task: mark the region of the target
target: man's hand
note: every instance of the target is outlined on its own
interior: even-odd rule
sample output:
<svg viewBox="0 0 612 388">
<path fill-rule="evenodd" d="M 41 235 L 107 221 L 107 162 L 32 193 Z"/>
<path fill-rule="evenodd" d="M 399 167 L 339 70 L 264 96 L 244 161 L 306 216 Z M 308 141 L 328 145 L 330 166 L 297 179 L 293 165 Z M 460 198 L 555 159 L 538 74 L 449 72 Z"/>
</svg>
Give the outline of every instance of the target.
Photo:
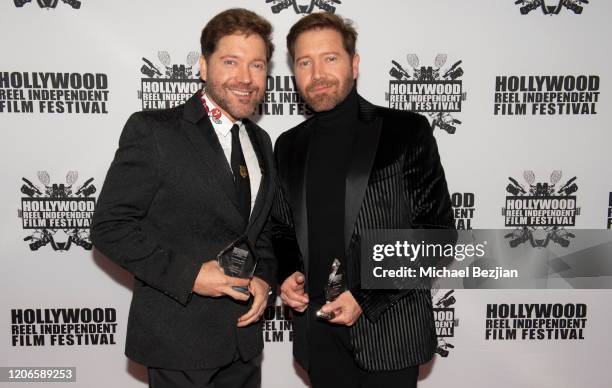
<svg viewBox="0 0 612 388">
<path fill-rule="evenodd" d="M 249 286 L 249 290 L 254 299 L 251 308 L 247 312 L 238 319 L 237 327 L 244 327 L 259 320 L 263 313 L 266 307 L 270 287 L 265 281 L 257 277 L 253 277 L 250 282 Z"/>
<path fill-rule="evenodd" d="M 203 296 L 218 297 L 226 295 L 231 297 L 236 300 L 245 301 L 249 299 L 249 295 L 235 290 L 232 286 L 244 287 L 248 287 L 250 280 L 227 276 L 219 265 L 216 260 L 212 260 L 203 264 L 199 272 L 192 290 L 196 293 Z"/>
<path fill-rule="evenodd" d="M 349 326 L 352 326 L 362 314 L 362 309 L 354 298 L 350 291 L 346 291 L 341 294 L 332 302 L 325 304 L 320 310 L 326 313 L 334 312 L 335 317 L 327 322 Z"/>
<path fill-rule="evenodd" d="M 308 306 L 309 301 L 308 296 L 304 291 L 305 277 L 301 272 L 295 272 L 285 280 L 281 286 L 281 298 L 284 304 L 289 306 L 299 312 L 303 312 Z"/>
</svg>

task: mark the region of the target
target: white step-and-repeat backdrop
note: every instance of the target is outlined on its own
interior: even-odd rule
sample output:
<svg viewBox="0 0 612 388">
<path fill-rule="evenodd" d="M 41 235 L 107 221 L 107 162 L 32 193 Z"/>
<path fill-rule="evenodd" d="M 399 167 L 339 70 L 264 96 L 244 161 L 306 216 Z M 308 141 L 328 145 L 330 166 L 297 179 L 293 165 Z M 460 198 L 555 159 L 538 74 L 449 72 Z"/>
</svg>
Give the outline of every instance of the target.
<svg viewBox="0 0 612 388">
<path fill-rule="evenodd" d="M 75 367 L 76 381 L 62 385 L 80 387 L 144 387 L 147 369 L 126 359 L 123 353 L 132 278 L 92 249 L 87 226 L 124 123 L 132 111 L 170 107 L 180 103 L 198 89 L 199 32 L 213 15 L 232 6 L 246 7 L 269 19 L 274 26 L 275 51 L 265 100 L 258 112 L 259 123 L 274 138 L 304 119 L 306 108 L 296 93 L 284 43 L 288 28 L 307 12 L 331 11 L 354 20 L 359 33 L 358 50 L 362 56 L 358 89 L 365 98 L 380 105 L 423 112 L 432 122 L 453 198 L 458 228 L 528 228 L 544 235 L 551 227 L 604 229 L 612 226 L 611 136 L 610 132 L 612 61 L 610 49 L 612 4 L 607 1 L 550 0 L 382 1 L 332 0 L 167 1 L 135 0 L 3 0 L 1 5 L 0 118 L 3 139 L 1 147 L 0 236 L 2 259 L 0 303 L 0 367 Z M 440 290 L 433 294 L 440 342 L 435 359 L 421 369 L 421 387 L 609 387 L 612 311 L 610 290 Z M 263 387 L 302 387 L 308 384 L 291 357 L 292 324 L 290 314 L 280 306 L 266 311 Z M 537 223 L 517 209 L 506 210 L 514 197 L 535 195 L 552 204 L 571 204 Z M 45 207 L 51 197 L 58 209 Z M 2 371 L 5 380 L 20 380 Z M 17 386 L 15 382 L 0 382 L 1 386 Z"/>
</svg>

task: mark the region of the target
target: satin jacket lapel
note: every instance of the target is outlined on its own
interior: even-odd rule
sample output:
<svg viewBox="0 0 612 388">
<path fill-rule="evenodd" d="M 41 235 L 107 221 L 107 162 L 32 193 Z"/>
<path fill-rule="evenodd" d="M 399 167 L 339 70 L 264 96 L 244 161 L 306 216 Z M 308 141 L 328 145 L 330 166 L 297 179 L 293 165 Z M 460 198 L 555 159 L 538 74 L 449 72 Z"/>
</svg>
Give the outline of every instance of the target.
<svg viewBox="0 0 612 388">
<path fill-rule="evenodd" d="M 307 167 L 310 150 L 310 141 L 313 119 L 305 123 L 304 128 L 296 134 L 295 144 L 292 150 L 293 152 L 290 165 L 292 173 L 289 176 L 288 187 L 290 191 L 289 199 L 294 210 L 294 226 L 299 247 L 302 254 L 304 265 L 304 273 L 308 273 L 308 224 L 306 204 L 306 187 Z"/>
<path fill-rule="evenodd" d="M 267 197 L 269 195 L 268 190 L 270 186 L 269 184 L 272 160 L 271 159 L 271 155 L 265 154 L 262 148 L 263 141 L 255 129 L 253 123 L 246 119 L 243 121 L 250 140 L 257 158 L 262 176 L 253 208 L 249 221 L 249 226 L 255 222 L 261 213 Z"/>
<path fill-rule="evenodd" d="M 187 121 L 184 125 L 185 132 L 191 143 L 193 152 L 201 163 L 204 171 L 201 173 L 208 174 L 214 172 L 213 176 L 218 182 L 221 189 L 233 205 L 230 210 L 241 218 L 243 218 L 239 210 L 232 173 L 224 153 L 217 137 L 200 101 L 198 93 L 186 102 L 184 110 L 184 117 Z"/>
<path fill-rule="evenodd" d="M 374 161 L 378 147 L 378 143 L 382 127 L 382 118 L 375 115 L 375 111 L 376 107 L 360 97 L 360 119 L 368 123 L 367 129 L 356 132 L 349 161 L 346 180 L 345 201 L 345 223 L 344 227 L 345 249 L 348 252 L 350 241 L 361 206 L 364 199 L 370 174 Z"/>
</svg>

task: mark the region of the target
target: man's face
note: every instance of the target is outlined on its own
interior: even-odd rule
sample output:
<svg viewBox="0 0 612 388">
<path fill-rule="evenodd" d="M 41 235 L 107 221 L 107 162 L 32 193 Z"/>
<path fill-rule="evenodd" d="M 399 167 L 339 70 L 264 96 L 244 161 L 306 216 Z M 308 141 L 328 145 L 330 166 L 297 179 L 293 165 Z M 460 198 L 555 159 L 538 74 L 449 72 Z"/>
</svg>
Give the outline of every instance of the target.
<svg viewBox="0 0 612 388">
<path fill-rule="evenodd" d="M 305 32 L 299 35 L 295 42 L 294 69 L 298 90 L 306 102 L 317 112 L 330 110 L 344 100 L 351 90 L 358 75 L 359 56 L 355 54 L 352 59 L 343 46 L 341 34 L 333 29 L 324 28 Z"/>
<path fill-rule="evenodd" d="M 206 83 L 206 93 L 218 106 L 227 117 L 233 121 L 244 118 L 252 114 L 259 103 L 263 100 L 267 73 L 266 46 L 262 38 L 256 34 L 251 34 L 247 37 L 243 34 L 233 34 L 224 36 L 218 41 L 216 49 L 207 59 L 200 57 L 200 71 L 202 78 Z"/>
</svg>

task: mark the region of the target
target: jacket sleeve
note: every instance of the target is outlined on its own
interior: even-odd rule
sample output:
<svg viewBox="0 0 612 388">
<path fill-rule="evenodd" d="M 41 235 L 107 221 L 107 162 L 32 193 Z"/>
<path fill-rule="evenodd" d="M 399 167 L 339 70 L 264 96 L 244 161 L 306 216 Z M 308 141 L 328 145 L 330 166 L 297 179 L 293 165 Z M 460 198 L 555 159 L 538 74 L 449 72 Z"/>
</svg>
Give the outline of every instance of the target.
<svg viewBox="0 0 612 388">
<path fill-rule="evenodd" d="M 424 116 L 419 115 L 418 132 L 419 136 L 416 140 L 416 145 L 410 148 L 405 156 L 404 175 L 404 195 L 406 195 L 411 207 L 411 223 L 413 229 L 445 229 L 454 230 L 454 221 L 452 207 L 446 181 L 437 146 L 432 129 Z M 374 322 L 378 320 L 382 314 L 402 298 L 412 294 L 415 290 L 372 290 L 362 289 L 358 286 L 351 290 L 356 300 L 369 320 Z M 456 241 L 456 231 L 449 233 L 449 240 Z"/>
<path fill-rule="evenodd" d="M 135 113 L 128 120 L 120 137 L 119 146 L 106 177 L 93 217 L 91 229 L 91 237 L 96 248 L 111 260 L 127 270 L 140 280 L 184 305 L 189 302 L 195 279 L 201 266 L 198 262 L 162 246 L 144 230 L 141 222 L 146 215 L 160 185 L 159 158 L 154 132 L 148 127 L 142 113 Z"/>
<path fill-rule="evenodd" d="M 275 291 L 276 287 L 277 260 L 273 250 L 272 239 L 272 230 L 269 218 L 269 214 L 265 214 L 266 221 L 255 243 L 255 252 L 257 256 L 258 262 L 254 275 L 265 281 L 271 287 L 272 291 Z M 272 147 L 270 138 L 262 129 L 264 143 L 263 145 L 265 154 L 272 153 Z M 272 166 L 270 173 L 270 180 L 272 185 L 276 185 L 276 169 Z"/>
<path fill-rule="evenodd" d="M 303 271 L 300 251 L 297 240 L 292 212 L 286 194 L 286 185 L 285 178 L 287 175 L 287 165 L 283 164 L 282 157 L 283 148 L 282 144 L 285 135 L 281 135 L 275 145 L 275 164 L 277 168 L 277 180 L 273 204 L 269 219 L 270 226 L 275 255 L 278 259 L 278 271 L 277 275 L 278 283 L 281 284 L 288 276 L 297 271 Z"/>
</svg>

